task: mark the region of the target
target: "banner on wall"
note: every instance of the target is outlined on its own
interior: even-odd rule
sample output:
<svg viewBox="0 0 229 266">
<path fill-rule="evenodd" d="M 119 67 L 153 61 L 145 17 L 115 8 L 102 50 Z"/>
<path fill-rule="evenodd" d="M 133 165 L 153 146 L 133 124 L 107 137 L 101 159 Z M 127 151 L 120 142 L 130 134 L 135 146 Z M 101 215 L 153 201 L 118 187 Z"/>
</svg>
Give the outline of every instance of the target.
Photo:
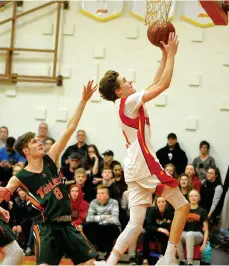
<svg viewBox="0 0 229 266">
<path fill-rule="evenodd" d="M 144 21 L 145 17 L 146 9 L 146 1 L 138 0 L 133 0 L 132 3 L 131 14 L 135 16 L 137 18 L 143 21 Z M 176 3 L 176 1 L 172 1 L 172 2 L 169 14 L 169 20 L 172 20 L 174 16 L 175 9 Z"/>
<path fill-rule="evenodd" d="M 195 25 L 202 27 L 207 27 L 214 26 L 214 23 L 206 12 L 201 5 L 199 1 L 195 0 L 196 1 L 187 1 L 183 2 L 183 5 L 181 19 Z"/>
<path fill-rule="evenodd" d="M 122 12 L 123 8 L 124 0 L 114 1 L 104 0 L 92 1 L 84 0 L 86 1 L 81 1 L 81 12 L 85 15 L 94 19 L 98 21 L 104 22 L 109 20 L 114 19 L 120 16 Z"/>
</svg>

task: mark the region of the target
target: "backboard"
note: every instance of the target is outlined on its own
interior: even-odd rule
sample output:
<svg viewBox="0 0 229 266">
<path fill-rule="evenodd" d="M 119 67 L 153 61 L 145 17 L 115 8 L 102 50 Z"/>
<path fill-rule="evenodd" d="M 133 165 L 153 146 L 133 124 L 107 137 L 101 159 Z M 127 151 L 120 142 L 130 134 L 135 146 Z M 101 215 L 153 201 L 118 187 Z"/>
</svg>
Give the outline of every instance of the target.
<svg viewBox="0 0 229 266">
<path fill-rule="evenodd" d="M 211 18 L 215 25 L 228 25 L 228 17 L 229 5 L 229 1 L 208 0 L 200 0 L 200 2 L 202 6 Z"/>
</svg>

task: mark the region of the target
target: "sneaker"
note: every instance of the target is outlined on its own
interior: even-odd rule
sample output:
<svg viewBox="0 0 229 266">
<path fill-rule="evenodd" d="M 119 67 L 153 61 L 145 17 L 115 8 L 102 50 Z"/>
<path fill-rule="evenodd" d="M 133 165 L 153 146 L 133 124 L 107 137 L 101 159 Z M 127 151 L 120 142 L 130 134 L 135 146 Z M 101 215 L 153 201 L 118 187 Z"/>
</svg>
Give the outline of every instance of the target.
<svg viewBox="0 0 229 266">
<path fill-rule="evenodd" d="M 104 265 L 108 265 L 106 261 L 95 261 L 94 264 L 96 266 Z"/>
<path fill-rule="evenodd" d="M 32 251 L 30 247 L 27 247 L 26 251 L 25 252 L 25 256 L 31 256 L 32 255 Z"/>
<path fill-rule="evenodd" d="M 155 266 L 160 265 L 178 265 L 176 262 L 176 260 L 173 261 L 169 261 L 166 257 L 162 256 L 161 256 L 155 265 Z"/>
<path fill-rule="evenodd" d="M 184 261 L 180 261 L 179 265 L 186 265 L 186 262 Z"/>
</svg>

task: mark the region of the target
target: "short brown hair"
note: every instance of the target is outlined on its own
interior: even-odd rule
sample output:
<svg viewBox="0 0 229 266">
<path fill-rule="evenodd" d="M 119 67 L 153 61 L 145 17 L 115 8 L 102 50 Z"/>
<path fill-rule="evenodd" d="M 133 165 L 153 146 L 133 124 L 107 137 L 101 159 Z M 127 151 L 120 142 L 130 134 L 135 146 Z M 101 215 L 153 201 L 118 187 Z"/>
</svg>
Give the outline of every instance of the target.
<svg viewBox="0 0 229 266">
<path fill-rule="evenodd" d="M 83 174 L 81 175 L 87 176 L 87 175 L 86 171 L 82 168 L 79 168 L 75 170 L 74 176 L 78 175 L 79 174 Z"/>
<path fill-rule="evenodd" d="M 110 196 L 110 192 L 108 188 L 102 185 L 98 185 L 96 189 L 97 191 L 101 189 L 102 191 L 102 189 L 106 190 L 108 195 Z"/>
<path fill-rule="evenodd" d="M 28 145 L 29 141 L 35 137 L 35 133 L 31 132 L 28 132 L 24 134 L 18 138 L 15 144 L 15 149 L 21 156 L 25 157 L 25 155 L 23 151 L 24 148 L 29 146 Z"/>
<path fill-rule="evenodd" d="M 111 70 L 110 70 L 105 73 L 103 78 L 100 80 L 99 87 L 100 96 L 106 100 L 115 102 L 114 101 L 118 98 L 115 92 L 120 86 L 120 84 L 118 80 L 117 79 L 119 75 L 119 73 L 115 71 Z"/>
</svg>

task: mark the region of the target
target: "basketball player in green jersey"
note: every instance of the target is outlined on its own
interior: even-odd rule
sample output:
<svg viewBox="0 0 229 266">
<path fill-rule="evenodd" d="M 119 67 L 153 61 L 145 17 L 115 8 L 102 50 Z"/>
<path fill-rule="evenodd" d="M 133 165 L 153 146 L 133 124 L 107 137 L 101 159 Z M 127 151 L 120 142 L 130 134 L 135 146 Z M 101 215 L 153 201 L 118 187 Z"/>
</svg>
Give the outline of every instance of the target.
<svg viewBox="0 0 229 266">
<path fill-rule="evenodd" d="M 28 165 L 9 180 L 7 187 L 12 193 L 19 186 L 28 192 L 28 196 L 31 203 L 37 211 L 33 217 L 34 224 L 34 234 L 36 242 L 36 261 L 38 265 L 58 265 L 64 253 L 67 254 L 75 265 L 82 263 L 88 263 L 92 264 L 94 259 L 97 255 L 93 247 L 81 231 L 71 224 L 71 208 L 67 188 L 61 176 L 58 175 L 58 171 L 55 163 L 64 149 L 70 138 L 75 131 L 79 122 L 87 102 L 91 97 L 96 89 L 96 86 L 93 87 L 93 81 L 89 81 L 83 90 L 82 98 L 60 139 L 52 146 L 49 152 L 45 155 L 43 146 L 34 133 L 30 132 L 26 133 L 17 139 L 15 146 L 16 151 L 27 159 Z"/>
<path fill-rule="evenodd" d="M 23 251 L 18 244 L 15 239 L 15 237 L 11 229 L 8 225 L 9 219 L 10 219 L 9 212 L 0 207 L 0 251 L 3 255 L 4 257 L 3 258 L 2 265 L 21 265 L 22 263 L 23 255 Z M 0 197 L 3 196 L 4 200 L 8 201 L 10 199 L 11 193 L 11 192 L 7 190 L 8 189 L 4 187 L 0 187 Z"/>
</svg>

